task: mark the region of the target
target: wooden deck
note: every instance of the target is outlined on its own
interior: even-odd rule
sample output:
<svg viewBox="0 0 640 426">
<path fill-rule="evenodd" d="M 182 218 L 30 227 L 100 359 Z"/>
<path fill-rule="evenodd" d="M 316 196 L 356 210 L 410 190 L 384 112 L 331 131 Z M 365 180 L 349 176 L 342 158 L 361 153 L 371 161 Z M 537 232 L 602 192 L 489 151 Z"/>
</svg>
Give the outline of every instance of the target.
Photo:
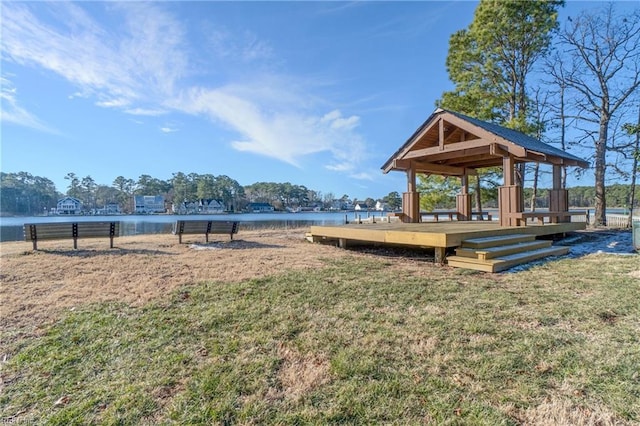
<svg viewBox="0 0 640 426">
<path fill-rule="evenodd" d="M 443 262 L 447 249 L 461 246 L 462 241 L 477 238 L 518 234 L 531 234 L 537 237 L 541 236 L 561 234 L 586 228 L 586 223 L 578 222 L 510 227 L 501 227 L 498 222 L 478 221 L 451 221 L 452 222 L 416 223 L 400 223 L 350 224 L 335 226 L 311 226 L 310 233 L 310 239 L 314 242 L 335 243 L 344 248 L 351 244 L 371 243 L 376 244 L 435 248 L 435 262 Z"/>
</svg>

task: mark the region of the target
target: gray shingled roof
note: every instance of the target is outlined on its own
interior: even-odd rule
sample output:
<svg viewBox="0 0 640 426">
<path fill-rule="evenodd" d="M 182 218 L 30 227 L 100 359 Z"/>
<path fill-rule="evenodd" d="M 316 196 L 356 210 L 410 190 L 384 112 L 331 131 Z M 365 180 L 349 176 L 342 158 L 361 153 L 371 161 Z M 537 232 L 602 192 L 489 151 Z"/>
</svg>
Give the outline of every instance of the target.
<svg viewBox="0 0 640 426">
<path fill-rule="evenodd" d="M 572 160 L 584 163 L 588 163 L 582 159 L 525 134 L 521 132 L 474 118 L 465 115 L 457 112 L 443 109 L 442 111 L 448 112 L 483 129 L 524 148 L 528 150 Z"/>
<path fill-rule="evenodd" d="M 411 136 L 385 163 L 382 167 L 383 170 L 389 165 L 391 161 L 413 142 L 416 136 L 420 134 L 423 130 L 439 113 L 444 112 L 451 114 L 499 137 L 522 147 L 530 151 L 574 161 L 588 168 L 588 163 L 587 161 L 518 131 L 511 129 L 492 123 L 483 121 L 454 111 L 437 108 L 429 117 Z"/>
</svg>

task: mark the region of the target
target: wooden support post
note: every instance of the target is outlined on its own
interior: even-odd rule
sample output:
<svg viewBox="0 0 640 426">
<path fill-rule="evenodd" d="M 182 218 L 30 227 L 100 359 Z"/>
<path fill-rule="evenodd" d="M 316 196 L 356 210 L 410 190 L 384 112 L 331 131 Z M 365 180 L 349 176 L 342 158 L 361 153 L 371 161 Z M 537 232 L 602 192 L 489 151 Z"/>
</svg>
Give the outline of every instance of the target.
<svg viewBox="0 0 640 426">
<path fill-rule="evenodd" d="M 440 265 L 444 264 L 445 259 L 446 255 L 446 248 L 444 247 L 435 247 L 434 263 Z"/>
<path fill-rule="evenodd" d="M 413 163 L 411 161 L 409 169 L 407 171 L 407 192 L 414 192 L 416 187 L 416 175 L 415 170 L 413 166 Z"/>
<path fill-rule="evenodd" d="M 552 180 L 553 186 L 549 193 L 549 210 L 553 212 L 568 212 L 569 208 L 568 201 L 568 190 L 562 188 L 562 166 L 558 165 L 553 165 L 553 175 Z M 554 223 L 571 221 L 571 217 L 569 215 L 564 217 L 552 217 L 550 222 Z"/>
<path fill-rule="evenodd" d="M 338 243 L 339 241 L 339 247 L 343 249 L 346 249 L 347 247 L 347 240 L 344 238 L 339 238 Z"/>
<path fill-rule="evenodd" d="M 553 189 L 561 189 L 562 187 L 562 166 L 553 164 L 552 175 L 552 181 Z"/>
<path fill-rule="evenodd" d="M 499 205 L 500 226 L 519 226 L 521 221 L 516 215 L 524 210 L 524 203 L 521 186 L 515 184 L 514 173 L 514 168 L 515 162 L 512 155 L 507 155 L 503 157 L 503 171 L 504 185 L 499 188 L 499 197 L 498 201 Z"/>
<path fill-rule="evenodd" d="M 405 223 L 416 223 L 420 222 L 419 195 L 419 193 L 415 192 L 407 192 L 403 194 L 403 214 L 402 218 Z"/>
<path fill-rule="evenodd" d="M 503 186 L 509 186 L 514 185 L 514 160 L 513 156 L 509 155 L 503 157 Z"/>
<path fill-rule="evenodd" d="M 506 186 L 499 187 L 498 200 L 499 206 L 500 226 L 519 226 L 522 224 L 517 215 L 518 213 L 522 213 L 523 209 L 522 187 L 518 185 L 512 185 Z"/>
<path fill-rule="evenodd" d="M 465 173 L 461 177 L 461 192 L 456 197 L 456 204 L 457 220 L 462 221 L 468 221 L 472 220 L 470 196 L 468 190 L 468 175 L 465 169 Z"/>
<path fill-rule="evenodd" d="M 420 217 L 419 194 L 416 190 L 416 179 L 415 170 L 412 163 L 407 171 L 407 192 L 403 193 L 403 201 L 402 205 L 405 222 L 416 223 L 420 222 Z"/>
</svg>

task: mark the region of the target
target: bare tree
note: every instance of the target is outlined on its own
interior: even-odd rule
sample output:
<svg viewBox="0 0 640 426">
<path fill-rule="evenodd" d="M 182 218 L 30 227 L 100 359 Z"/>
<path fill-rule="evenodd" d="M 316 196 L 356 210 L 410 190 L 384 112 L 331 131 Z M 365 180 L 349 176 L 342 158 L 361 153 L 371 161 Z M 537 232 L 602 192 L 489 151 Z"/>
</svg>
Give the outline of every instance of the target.
<svg viewBox="0 0 640 426">
<path fill-rule="evenodd" d="M 552 121 L 549 127 L 557 127 L 559 133 L 557 142 L 563 151 L 567 151 L 569 147 L 566 136 L 567 132 L 567 128 L 571 123 L 571 119 L 568 115 L 567 110 L 567 90 L 565 62 L 562 53 L 556 50 L 553 54 L 546 58 L 544 67 L 544 71 L 551 79 L 545 82 L 547 86 L 551 88 L 548 94 L 553 97 L 555 101 L 550 101 L 548 105 L 549 109 L 553 112 L 554 116 Z M 566 167 L 562 167 L 561 187 L 566 189 L 567 175 Z M 557 120 L 558 125 L 552 124 Z"/>
<path fill-rule="evenodd" d="M 550 105 L 551 104 L 550 99 L 551 94 L 538 87 L 533 91 L 533 95 L 531 103 L 530 114 L 535 127 L 535 137 L 542 141 L 552 119 L 548 116 L 552 113 Z M 530 203 L 530 210 L 535 212 L 536 206 L 536 201 L 538 194 L 538 185 L 541 172 L 540 167 L 540 163 L 536 162 L 533 167 L 532 189 Z"/>
<path fill-rule="evenodd" d="M 560 32 L 560 41 L 570 61 L 568 68 L 564 74 L 566 87 L 572 89 L 576 94 L 576 107 L 577 117 L 583 124 L 579 126 L 584 130 L 585 139 L 592 141 L 594 150 L 595 186 L 595 225 L 606 225 L 606 211 L 605 182 L 610 121 L 619 109 L 640 86 L 640 9 L 624 16 L 616 15 L 613 4 L 609 4 L 603 10 L 584 12 L 572 20 L 570 19 L 564 31 Z"/>
</svg>

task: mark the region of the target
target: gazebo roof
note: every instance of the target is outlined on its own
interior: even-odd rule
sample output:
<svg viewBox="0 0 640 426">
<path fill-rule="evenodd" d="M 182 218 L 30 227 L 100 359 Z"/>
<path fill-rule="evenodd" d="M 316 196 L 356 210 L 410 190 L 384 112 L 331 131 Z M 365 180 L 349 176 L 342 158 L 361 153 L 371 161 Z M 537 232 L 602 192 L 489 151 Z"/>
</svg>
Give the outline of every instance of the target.
<svg viewBox="0 0 640 426">
<path fill-rule="evenodd" d="M 504 157 L 512 156 L 515 162 L 537 162 L 547 164 L 588 167 L 588 162 L 518 131 L 480 120 L 455 112 L 438 108 L 385 163 L 382 167 L 384 173 L 394 170 L 407 170 L 411 168 L 420 173 L 460 176 L 474 169 L 487 167 L 502 166 Z"/>
</svg>

